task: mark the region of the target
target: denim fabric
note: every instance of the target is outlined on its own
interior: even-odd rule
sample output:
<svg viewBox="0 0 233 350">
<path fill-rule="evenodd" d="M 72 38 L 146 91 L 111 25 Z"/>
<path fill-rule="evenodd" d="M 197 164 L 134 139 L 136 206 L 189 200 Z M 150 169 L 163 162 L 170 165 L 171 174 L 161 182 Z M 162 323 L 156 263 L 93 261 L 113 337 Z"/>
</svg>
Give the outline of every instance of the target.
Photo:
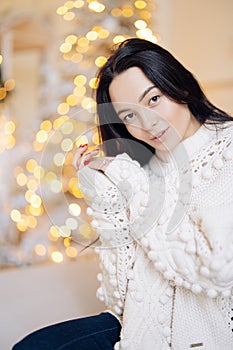
<svg viewBox="0 0 233 350">
<path fill-rule="evenodd" d="M 12 350 L 113 350 L 115 344 L 119 339 L 121 326 L 119 320 L 111 314 L 107 312 L 103 312 L 98 315 L 82 318 L 67 321 L 49 326 L 36 331 L 27 336 L 17 344 L 13 346 Z"/>
</svg>

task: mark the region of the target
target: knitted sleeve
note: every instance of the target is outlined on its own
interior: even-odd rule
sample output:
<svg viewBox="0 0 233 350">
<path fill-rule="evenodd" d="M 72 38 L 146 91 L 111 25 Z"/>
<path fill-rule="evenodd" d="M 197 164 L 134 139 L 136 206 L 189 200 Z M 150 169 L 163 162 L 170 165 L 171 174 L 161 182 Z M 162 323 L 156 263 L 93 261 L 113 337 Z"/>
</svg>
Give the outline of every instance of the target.
<svg viewBox="0 0 233 350">
<path fill-rule="evenodd" d="M 131 234 L 130 225 L 130 221 L 136 220 L 134 216 L 129 216 L 130 208 L 133 202 L 134 210 L 140 210 L 140 203 L 139 198 L 143 198 L 144 194 L 143 190 L 145 181 L 145 175 L 137 162 L 132 161 L 125 153 L 116 157 L 108 167 L 105 173 L 92 169 L 87 166 L 82 168 L 79 172 L 79 186 L 84 194 L 89 206 L 87 213 L 93 217 L 91 224 L 98 232 L 100 239 L 100 246 L 95 249 L 99 255 L 101 272 L 98 276 L 101 285 L 97 292 L 97 296 L 100 300 L 105 302 L 106 306 L 116 314 L 121 315 L 123 310 L 127 284 L 127 276 L 128 272 L 132 267 L 134 260 L 135 247 L 134 238 Z"/>
</svg>

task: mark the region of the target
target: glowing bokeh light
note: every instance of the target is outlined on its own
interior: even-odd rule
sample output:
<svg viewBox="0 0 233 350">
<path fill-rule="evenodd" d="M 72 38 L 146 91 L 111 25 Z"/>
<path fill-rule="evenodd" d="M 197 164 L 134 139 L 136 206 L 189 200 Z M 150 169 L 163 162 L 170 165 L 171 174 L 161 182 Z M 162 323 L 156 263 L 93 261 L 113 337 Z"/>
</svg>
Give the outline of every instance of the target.
<svg viewBox="0 0 233 350">
<path fill-rule="evenodd" d="M 89 8 L 90 9 L 98 13 L 103 12 L 105 9 L 105 5 L 100 3 L 97 1 L 91 1 L 88 6 Z"/>
<path fill-rule="evenodd" d="M 46 253 L 46 248 L 45 246 L 41 244 L 37 244 L 34 249 L 36 254 L 40 256 L 44 256 Z"/>
<path fill-rule="evenodd" d="M 142 10 L 140 9 L 144 9 L 147 5 L 148 4 L 144 1 L 138 0 L 137 2 L 136 0 L 134 4 L 136 8 Z"/>
<path fill-rule="evenodd" d="M 79 216 L 81 212 L 81 208 L 80 205 L 79 205 L 76 203 L 72 203 L 68 205 L 70 206 L 69 207 L 68 209 L 70 214 L 74 216 Z"/>
<path fill-rule="evenodd" d="M 51 256 L 52 260 L 56 263 L 60 263 L 63 262 L 64 258 L 62 253 L 59 251 L 53 251 L 51 254 Z"/>
</svg>

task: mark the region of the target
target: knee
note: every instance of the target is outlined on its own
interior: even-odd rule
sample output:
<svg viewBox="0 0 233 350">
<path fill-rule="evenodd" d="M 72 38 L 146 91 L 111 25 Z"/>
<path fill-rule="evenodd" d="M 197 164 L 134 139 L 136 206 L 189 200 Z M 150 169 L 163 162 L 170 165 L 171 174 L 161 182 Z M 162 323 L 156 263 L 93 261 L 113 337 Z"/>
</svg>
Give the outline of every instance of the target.
<svg viewBox="0 0 233 350">
<path fill-rule="evenodd" d="M 13 346 L 11 350 L 21 350 L 25 349 L 21 346 L 21 342 L 19 342 L 14 345 Z"/>
<path fill-rule="evenodd" d="M 41 348 L 39 347 L 34 343 L 29 340 L 28 342 L 28 337 L 23 338 L 21 341 L 20 341 L 13 345 L 12 349 L 10 350 L 38 350 L 43 349 L 43 347 Z"/>
</svg>

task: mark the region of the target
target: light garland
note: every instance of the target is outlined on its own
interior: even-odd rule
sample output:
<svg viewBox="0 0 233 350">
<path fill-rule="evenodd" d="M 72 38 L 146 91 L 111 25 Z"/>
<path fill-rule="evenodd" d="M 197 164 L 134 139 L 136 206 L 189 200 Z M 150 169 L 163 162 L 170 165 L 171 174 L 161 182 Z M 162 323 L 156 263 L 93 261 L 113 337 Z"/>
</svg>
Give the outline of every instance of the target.
<svg viewBox="0 0 233 350">
<path fill-rule="evenodd" d="M 2 69 L 1 68 L 3 64 L 5 58 L 0 54 L 0 103 L 3 103 L 6 99 L 8 94 L 14 90 L 15 86 L 15 80 L 13 79 L 8 79 L 4 82 L 2 81 L 1 76 Z"/>
<path fill-rule="evenodd" d="M 96 128 L 96 103 L 92 97 L 92 90 L 97 88 L 96 71 L 106 62 L 110 47 L 130 37 L 144 38 L 155 43 L 159 41 L 159 36 L 151 29 L 153 14 L 155 6 L 153 1 L 127 1 L 113 1 L 77 0 L 75 1 L 67 1 L 57 9 L 57 15 L 62 16 L 65 21 L 74 22 L 77 33 L 71 33 L 66 36 L 59 49 L 68 68 L 66 79 L 73 80 L 73 86 L 72 90 L 57 107 L 57 115 L 53 120 L 47 119 L 42 121 L 35 135 L 34 146 L 35 157 L 28 160 L 24 167 L 20 166 L 16 167 L 14 174 L 18 186 L 24 190 L 25 207 L 20 210 L 16 207 L 11 209 L 10 216 L 18 231 L 22 233 L 39 225 L 40 219 L 46 213 L 50 216 L 52 223 L 48 231 L 49 247 L 42 243 L 35 244 L 34 252 L 38 259 L 45 259 L 50 258 L 53 262 L 60 263 L 67 258 L 74 259 L 78 256 L 78 248 L 74 240 L 83 245 L 88 244 L 96 238 L 96 231 L 90 224 L 85 213 L 85 198 L 77 186 L 77 179 L 76 172 L 72 164 L 75 149 L 81 144 L 88 143 L 90 150 L 96 147 L 99 142 L 98 134 Z M 57 203 L 66 205 L 65 213 L 61 215 L 54 212 L 54 208 L 50 208 L 49 201 L 55 198 Z M 10 121 L 7 127 L 8 132 L 13 138 L 14 126 Z M 7 82 L 5 90 L 9 90 L 9 86 L 13 86 L 13 82 Z M 78 109 L 78 118 L 72 117 Z M 79 72 L 75 76 L 74 72 Z"/>
</svg>

